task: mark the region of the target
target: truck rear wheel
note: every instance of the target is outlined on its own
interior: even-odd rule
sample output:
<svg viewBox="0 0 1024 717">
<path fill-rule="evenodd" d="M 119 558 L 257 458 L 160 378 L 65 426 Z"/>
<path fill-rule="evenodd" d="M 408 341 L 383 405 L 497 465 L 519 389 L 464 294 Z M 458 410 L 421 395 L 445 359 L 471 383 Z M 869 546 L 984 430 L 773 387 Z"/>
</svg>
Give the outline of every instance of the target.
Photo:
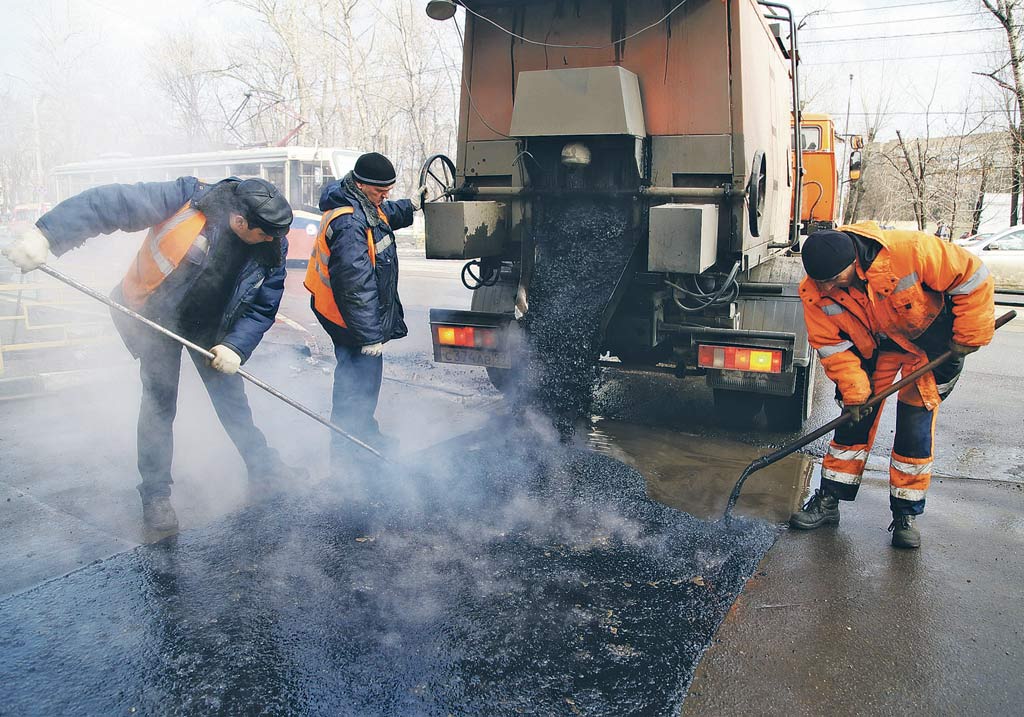
<svg viewBox="0 0 1024 717">
<path fill-rule="evenodd" d="M 754 423 L 764 403 L 764 398 L 760 393 L 714 388 L 713 393 L 715 412 L 719 423 L 725 427 L 736 429 L 750 428 Z"/>
<path fill-rule="evenodd" d="M 515 297 L 518 286 L 516 282 L 502 279 L 490 286 L 483 286 L 473 291 L 471 302 L 471 309 L 475 311 L 512 314 L 514 310 Z M 512 387 L 515 369 L 510 369 L 487 367 L 486 371 L 491 384 L 498 390 L 504 393 Z"/>
<path fill-rule="evenodd" d="M 764 408 L 769 430 L 788 431 L 799 431 L 803 426 L 804 421 L 811 415 L 817 361 L 816 357 L 812 357 L 812 361 L 808 367 L 797 367 L 796 372 L 796 384 L 793 396 L 770 396 L 765 398 Z"/>
</svg>

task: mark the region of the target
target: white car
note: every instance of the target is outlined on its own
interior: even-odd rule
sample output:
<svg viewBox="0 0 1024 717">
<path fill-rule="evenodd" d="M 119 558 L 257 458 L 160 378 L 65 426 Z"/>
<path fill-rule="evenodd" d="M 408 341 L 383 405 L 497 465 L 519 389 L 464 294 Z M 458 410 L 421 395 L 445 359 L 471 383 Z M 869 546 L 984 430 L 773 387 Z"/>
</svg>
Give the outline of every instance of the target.
<svg viewBox="0 0 1024 717">
<path fill-rule="evenodd" d="M 1024 291 L 1024 226 L 1016 226 L 963 245 L 963 248 L 979 256 L 988 267 L 994 277 L 996 290 Z"/>
</svg>

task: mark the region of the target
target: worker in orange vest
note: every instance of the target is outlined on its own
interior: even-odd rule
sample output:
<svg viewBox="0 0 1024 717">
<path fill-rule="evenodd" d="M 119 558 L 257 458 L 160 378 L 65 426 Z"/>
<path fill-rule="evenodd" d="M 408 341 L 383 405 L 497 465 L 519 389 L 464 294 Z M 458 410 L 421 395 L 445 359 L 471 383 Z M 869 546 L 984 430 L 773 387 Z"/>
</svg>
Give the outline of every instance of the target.
<svg viewBox="0 0 1024 717">
<path fill-rule="evenodd" d="M 914 231 L 881 230 L 875 222 L 864 222 L 811 234 L 803 245 L 802 258 L 807 276 L 799 286 L 810 343 L 817 351 L 826 374 L 837 385 L 837 397 L 856 419 L 837 428 L 822 464 L 821 485 L 805 506 L 791 517 L 790 527 L 807 530 L 839 522 L 839 501 L 855 499 L 878 425 L 879 412 L 863 411 L 862 406 L 871 396 L 892 384 L 899 373 L 907 374 L 951 348 L 956 356 L 898 393 L 896 432 L 889 466 L 892 545 L 901 548 L 919 548 L 921 535 L 913 520 L 923 512 L 932 471 L 935 421 L 939 404 L 949 396 L 961 373 L 965 356 L 990 342 L 994 331 L 994 284 L 985 265 L 976 256 L 933 235 Z"/>
<path fill-rule="evenodd" d="M 397 439 L 382 436 L 374 416 L 381 387 L 384 343 L 408 335 L 398 291 L 398 258 L 394 231 L 412 225 L 414 212 L 421 208 L 423 188 L 411 199 L 387 200 L 397 178 L 394 166 L 384 155 L 375 152 L 360 155 L 350 173 L 323 188 L 319 208 L 324 212 L 304 282 L 311 295 L 311 310 L 332 339 L 337 361 L 334 377 L 331 421 L 383 452 L 395 452 Z M 339 473 L 360 454 L 351 452 L 351 445 L 332 434 L 331 453 L 332 472 Z"/>
<path fill-rule="evenodd" d="M 263 494 L 295 475 L 254 424 L 241 377 L 235 374 L 274 322 L 284 289 L 288 229 L 292 220 L 292 207 L 274 185 L 262 179 L 228 179 L 211 185 L 189 176 L 168 182 L 107 185 L 89 189 L 58 204 L 38 220 L 36 227 L 3 252 L 24 272 L 44 264 L 51 250 L 57 257 L 99 234 L 151 228 L 126 276 L 112 294 L 114 299 L 199 345 L 212 346 L 213 362 L 190 353 L 222 424 L 247 465 L 251 491 Z M 175 418 L 182 346 L 177 342 L 114 310 L 115 324 L 130 352 L 141 362 L 142 398 L 138 422 L 138 462 L 144 522 L 148 529 L 161 533 L 176 531 L 179 522 L 170 500 L 173 442 L 172 425 Z"/>
</svg>

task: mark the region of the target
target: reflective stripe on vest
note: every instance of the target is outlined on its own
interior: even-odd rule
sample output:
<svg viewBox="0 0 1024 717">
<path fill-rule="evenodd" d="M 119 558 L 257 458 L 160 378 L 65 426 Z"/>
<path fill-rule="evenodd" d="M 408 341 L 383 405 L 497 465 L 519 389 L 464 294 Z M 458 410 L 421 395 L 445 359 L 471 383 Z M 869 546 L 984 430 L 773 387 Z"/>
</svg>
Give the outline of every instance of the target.
<svg viewBox="0 0 1024 717">
<path fill-rule="evenodd" d="M 326 240 L 334 235 L 330 225 L 337 217 L 354 213 L 353 207 L 347 206 L 327 212 L 322 216 L 319 230 L 307 269 L 304 285 L 313 296 L 314 307 L 321 315 L 342 328 L 348 327 L 335 300 L 330 281 L 329 269 L 330 251 Z M 390 233 L 378 242 L 374 243 L 372 227 L 367 227 L 366 231 L 368 255 L 372 266 L 376 267 L 376 256 L 392 245 L 393 239 Z M 378 207 L 378 214 L 387 227 L 386 217 Z"/>
<path fill-rule="evenodd" d="M 919 279 L 916 272 L 912 272 L 912 273 L 899 279 L 892 293 L 897 293 L 903 291 L 912 287 L 919 283 Z"/>
<path fill-rule="evenodd" d="M 991 272 L 986 265 L 982 264 L 974 274 L 958 286 L 947 290 L 946 294 L 952 296 L 969 294 L 980 288 Z"/>
<path fill-rule="evenodd" d="M 193 244 L 205 254 L 209 249 L 208 241 L 201 233 L 206 223 L 205 215 L 193 207 L 190 201 L 167 220 L 152 227 L 122 282 L 122 291 L 127 304 L 136 309 L 142 308 L 148 298 L 179 265 Z"/>
<path fill-rule="evenodd" d="M 827 316 L 835 316 L 841 314 L 846 310 L 842 306 L 836 303 L 832 303 L 830 304 L 825 304 L 821 306 L 822 312 Z"/>
<path fill-rule="evenodd" d="M 817 349 L 820 358 L 824 359 L 855 347 L 853 343 L 849 341 L 843 341 L 837 344 L 823 346 Z"/>
</svg>

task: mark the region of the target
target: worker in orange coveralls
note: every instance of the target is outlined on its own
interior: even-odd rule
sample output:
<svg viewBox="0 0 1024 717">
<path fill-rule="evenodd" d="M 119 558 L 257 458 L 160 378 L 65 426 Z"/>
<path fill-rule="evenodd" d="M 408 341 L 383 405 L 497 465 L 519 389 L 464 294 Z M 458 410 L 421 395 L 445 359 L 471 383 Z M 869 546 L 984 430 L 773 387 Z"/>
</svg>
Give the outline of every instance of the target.
<svg viewBox="0 0 1024 717">
<path fill-rule="evenodd" d="M 839 501 L 855 499 L 877 430 L 880 411 L 863 410 L 864 402 L 896 381 L 897 373 L 906 375 L 951 348 L 955 357 L 899 391 L 895 438 L 890 461 L 890 496 L 892 545 L 899 548 L 919 548 L 921 535 L 913 520 L 923 512 L 933 464 L 934 429 L 939 405 L 950 394 L 962 371 L 965 356 L 990 342 L 994 331 L 994 282 L 984 264 L 974 255 L 935 236 L 915 231 L 881 230 L 875 222 L 862 222 L 832 230 L 815 231 L 806 241 L 801 255 L 807 276 L 799 286 L 809 340 L 818 353 L 827 375 L 836 385 L 841 405 L 854 414 L 854 420 L 837 428 L 822 464 L 821 486 L 802 509 L 791 516 L 790 527 L 807 530 L 839 522 Z"/>
</svg>

